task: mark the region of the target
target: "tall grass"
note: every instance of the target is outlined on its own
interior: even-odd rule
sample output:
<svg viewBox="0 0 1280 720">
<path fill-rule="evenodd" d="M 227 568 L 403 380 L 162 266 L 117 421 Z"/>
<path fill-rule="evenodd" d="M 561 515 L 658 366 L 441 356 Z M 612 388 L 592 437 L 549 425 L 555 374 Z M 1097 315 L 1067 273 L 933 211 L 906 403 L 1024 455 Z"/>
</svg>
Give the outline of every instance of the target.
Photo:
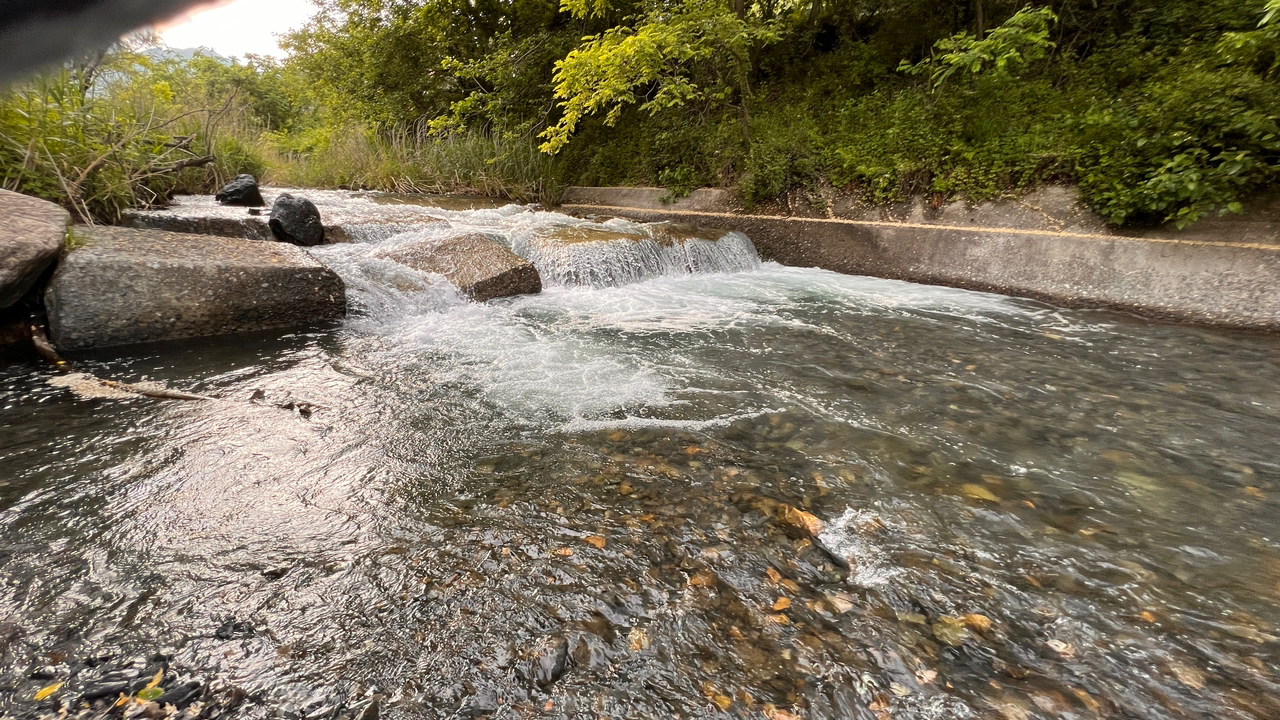
<svg viewBox="0 0 1280 720">
<path fill-rule="evenodd" d="M 486 195 L 526 201 L 557 202 L 564 187 L 556 180 L 555 160 L 538 150 L 535 138 L 475 131 L 443 137 L 431 135 L 424 124 L 397 128 L 381 133 L 356 125 L 322 129 L 305 150 L 290 148 L 289 139 L 267 135 L 260 147 L 269 166 L 268 181 L 289 186 L 361 189 L 409 193 L 441 193 Z"/>
<path fill-rule="evenodd" d="M 81 221 L 117 223 L 127 209 L 164 205 L 174 193 L 211 193 L 236 174 L 251 173 L 270 183 L 299 187 L 370 189 L 401 192 L 480 194 L 529 201 L 557 201 L 560 192 L 554 160 L 539 151 L 534 137 L 474 131 L 441 138 L 430 134 L 425 123 L 378 132 L 356 123 L 336 125 L 312 108 L 273 131 L 263 109 L 275 101 L 308 108 L 290 93 L 305 97 L 305 89 L 285 83 L 255 67 L 221 65 L 208 60 L 156 59 L 120 46 L 88 63 L 72 63 L 0 91 L 0 187 L 59 202 Z"/>
<path fill-rule="evenodd" d="M 150 59 L 125 51 L 116 51 L 99 59 L 95 66 L 68 65 L 0 91 L 0 187 L 59 202 L 83 222 L 116 222 L 126 209 L 163 204 L 174 192 L 207 192 L 238 172 L 260 172 L 266 168 L 253 144 L 260 133 L 232 92 L 217 102 L 197 102 L 174 91 L 173 85 L 151 69 Z"/>
</svg>

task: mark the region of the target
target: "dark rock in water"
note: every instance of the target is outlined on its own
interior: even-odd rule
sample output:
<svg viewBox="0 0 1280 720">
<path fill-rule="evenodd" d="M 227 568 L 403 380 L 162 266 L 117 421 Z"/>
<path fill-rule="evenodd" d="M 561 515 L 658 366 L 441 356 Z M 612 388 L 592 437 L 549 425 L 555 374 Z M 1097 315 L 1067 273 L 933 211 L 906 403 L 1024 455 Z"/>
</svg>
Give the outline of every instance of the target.
<svg viewBox="0 0 1280 720">
<path fill-rule="evenodd" d="M 132 678 L 122 680 L 112 676 L 107 676 L 85 687 L 82 693 L 82 699 L 87 703 L 102 698 L 115 698 L 126 691 L 132 682 Z"/>
<path fill-rule="evenodd" d="M 162 665 L 158 666 L 151 666 L 132 682 L 125 691 L 125 695 L 135 695 L 145 689 L 154 679 L 157 674 L 163 672 L 167 673 L 167 665 Z"/>
<path fill-rule="evenodd" d="M 44 272 L 57 258 L 64 244 L 70 218 L 66 211 L 52 203 L 5 190 L 0 190 L 0 309 L 14 305 L 37 283 Z"/>
<path fill-rule="evenodd" d="M 252 623 L 245 621 L 238 621 L 234 619 L 227 619 L 215 632 L 215 637 L 225 640 L 252 637 L 255 633 Z"/>
<path fill-rule="evenodd" d="M 552 639 L 544 643 L 515 666 L 515 673 L 529 684 L 538 688 L 545 689 L 561 677 L 567 668 L 569 647 L 567 639 L 561 637 Z"/>
<path fill-rule="evenodd" d="M 494 690 L 490 688 L 480 688 L 475 695 L 467 700 L 459 710 L 459 715 L 463 717 L 478 718 L 491 716 L 498 711 L 501 705 Z"/>
<path fill-rule="evenodd" d="M 598 636 L 588 633 L 580 633 L 574 640 L 569 656 L 576 667 L 598 672 L 607 669 L 610 664 L 607 648 Z"/>
<path fill-rule="evenodd" d="M 250 174 L 243 174 L 238 176 L 225 185 L 214 197 L 217 202 L 228 205 L 256 207 L 263 206 L 265 202 L 260 192 L 256 178 Z"/>
<path fill-rule="evenodd" d="M 126 667 L 119 667 L 106 673 L 87 683 L 82 691 L 81 696 L 84 701 L 91 703 L 96 700 L 106 698 L 114 699 L 121 694 L 132 695 L 147 686 L 158 672 L 167 671 L 168 665 L 164 661 L 148 663 L 142 659 L 138 659 Z"/>
<path fill-rule="evenodd" d="M 183 709 L 199 698 L 202 692 L 202 687 L 200 683 L 195 681 L 191 681 L 172 688 L 155 700 L 159 706 L 172 705 L 179 709 Z"/>
<path fill-rule="evenodd" d="M 321 220 L 319 211 L 311 201 L 285 193 L 277 198 L 272 208 L 269 221 L 269 226 L 274 236 L 280 241 L 303 246 L 311 246 L 323 244 L 325 236 L 325 230 Z"/>
</svg>

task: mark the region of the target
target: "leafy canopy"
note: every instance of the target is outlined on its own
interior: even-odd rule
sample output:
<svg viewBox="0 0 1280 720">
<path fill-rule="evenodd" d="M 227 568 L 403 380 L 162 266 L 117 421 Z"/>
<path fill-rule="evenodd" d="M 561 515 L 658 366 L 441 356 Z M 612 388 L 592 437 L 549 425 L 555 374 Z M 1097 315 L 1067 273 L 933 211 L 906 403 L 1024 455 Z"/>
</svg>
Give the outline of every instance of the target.
<svg viewBox="0 0 1280 720">
<path fill-rule="evenodd" d="M 555 95 L 562 113 L 558 122 L 542 133 L 544 151 L 554 154 L 566 146 L 579 123 L 587 116 L 607 109 L 604 124 L 614 126 L 627 106 L 634 104 L 651 115 L 697 102 L 727 103 L 736 92 L 741 103 L 746 99 L 751 49 L 776 40 L 778 36 L 770 22 L 754 22 L 738 15 L 722 0 L 689 0 L 676 6 L 653 8 L 636 27 L 618 26 L 584 40 L 584 44 L 555 65 Z M 599 1 L 565 0 L 564 7 L 577 16 L 599 15 L 607 8 Z"/>
<path fill-rule="evenodd" d="M 1000 76 L 1010 76 L 1035 61 L 1044 59 L 1056 44 L 1049 39 L 1051 25 L 1057 20 L 1057 16 L 1050 7 L 1034 8 L 1027 6 L 982 39 L 965 31 L 937 42 L 934 55 L 914 65 L 905 59 L 898 69 L 910 75 L 929 73 L 931 83 L 935 89 L 941 86 L 958 72 L 966 72 L 972 75 L 990 74 Z"/>
</svg>

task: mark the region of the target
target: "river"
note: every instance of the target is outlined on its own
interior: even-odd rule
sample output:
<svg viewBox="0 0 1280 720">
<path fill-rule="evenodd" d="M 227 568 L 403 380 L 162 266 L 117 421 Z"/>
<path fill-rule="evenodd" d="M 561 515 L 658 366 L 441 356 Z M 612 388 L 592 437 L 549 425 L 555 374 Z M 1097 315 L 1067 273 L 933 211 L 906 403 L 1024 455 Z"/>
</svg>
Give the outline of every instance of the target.
<svg viewBox="0 0 1280 720">
<path fill-rule="evenodd" d="M 763 263 L 742 235 L 661 242 L 670 229 L 621 221 L 590 222 L 536 209 L 321 192 L 321 210 L 369 220 L 365 242 L 320 247 L 315 254 L 347 281 L 351 318 L 334 330 L 169 343 L 84 354 L 77 364 L 106 378 L 159 381 L 217 402 L 80 397 L 34 366 L 0 367 L 0 701 L 10 717 L 46 716 L 114 678 L 163 676 L 161 689 L 196 682 L 203 717 L 380 717 L 1022 719 L 1079 718 L 1263 720 L 1280 716 L 1280 338 L 1154 323 L 1110 312 L 1063 310 L 1034 301 Z M 371 256 L 372 248 L 472 229 L 497 234 L 542 271 L 543 293 L 474 305 L 441 280 Z"/>
</svg>

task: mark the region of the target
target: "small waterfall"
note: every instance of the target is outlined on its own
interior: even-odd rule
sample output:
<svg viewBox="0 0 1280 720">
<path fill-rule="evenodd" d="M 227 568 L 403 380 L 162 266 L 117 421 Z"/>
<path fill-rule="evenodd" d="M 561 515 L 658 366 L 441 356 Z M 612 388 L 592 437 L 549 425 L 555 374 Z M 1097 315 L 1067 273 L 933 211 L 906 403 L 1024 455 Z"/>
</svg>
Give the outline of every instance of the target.
<svg viewBox="0 0 1280 720">
<path fill-rule="evenodd" d="M 344 278 L 353 316 L 380 323 L 394 322 L 463 305 L 468 303 L 443 276 L 418 271 L 385 258 L 381 251 L 406 243 L 432 242 L 463 234 L 482 233 L 500 240 L 538 269 L 544 287 L 589 288 L 618 287 L 664 276 L 741 272 L 759 269 L 761 261 L 751 241 L 744 234 L 671 223 L 640 223 L 617 218 L 599 222 L 509 203 L 327 190 L 296 191 L 316 203 L 335 243 L 308 250 Z M 153 227 L 201 232 L 216 232 L 269 240 L 264 207 L 255 218 L 244 208 L 219 205 L 210 195 L 178 197 L 169 209 L 136 213 L 135 222 Z M 268 202 L 278 191 L 265 189 Z"/>
<path fill-rule="evenodd" d="M 607 224 L 558 224 L 532 228 L 511 234 L 512 249 L 537 267 L 545 285 L 589 287 L 617 287 L 660 276 L 749 271 L 759 267 L 760 259 L 751 241 L 743 233 L 708 230 L 662 223 L 649 225 L 613 221 Z"/>
</svg>

